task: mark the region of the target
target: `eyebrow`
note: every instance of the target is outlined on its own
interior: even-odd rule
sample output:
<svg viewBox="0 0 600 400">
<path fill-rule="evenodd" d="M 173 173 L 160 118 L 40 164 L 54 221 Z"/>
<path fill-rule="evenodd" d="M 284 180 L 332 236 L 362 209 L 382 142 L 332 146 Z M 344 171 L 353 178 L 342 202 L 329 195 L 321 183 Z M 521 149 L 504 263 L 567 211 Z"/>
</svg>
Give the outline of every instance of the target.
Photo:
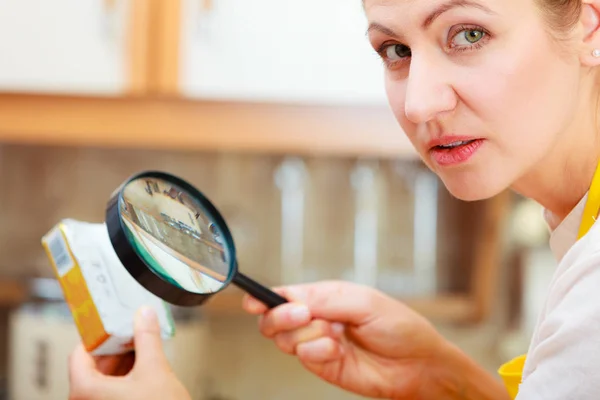
<svg viewBox="0 0 600 400">
<path fill-rule="evenodd" d="M 495 14 L 491 9 L 473 0 L 451 0 L 441 4 L 432 11 L 428 15 L 424 20 L 421 28 L 426 29 L 438 18 L 443 14 L 455 8 L 463 8 L 470 7 L 479 9 L 490 15 Z M 377 30 L 388 36 L 398 37 L 399 36 L 391 29 L 385 26 L 375 22 L 374 22 L 369 25 L 367 32 L 373 30 Z"/>
<path fill-rule="evenodd" d="M 432 11 L 423 22 L 422 27 L 425 29 L 429 27 L 436 19 L 446 12 L 452 9 L 457 8 L 465 8 L 467 7 L 476 8 L 485 12 L 488 14 L 495 14 L 492 10 L 480 3 L 472 0 L 451 0 L 447 2 L 442 4 Z"/>
</svg>

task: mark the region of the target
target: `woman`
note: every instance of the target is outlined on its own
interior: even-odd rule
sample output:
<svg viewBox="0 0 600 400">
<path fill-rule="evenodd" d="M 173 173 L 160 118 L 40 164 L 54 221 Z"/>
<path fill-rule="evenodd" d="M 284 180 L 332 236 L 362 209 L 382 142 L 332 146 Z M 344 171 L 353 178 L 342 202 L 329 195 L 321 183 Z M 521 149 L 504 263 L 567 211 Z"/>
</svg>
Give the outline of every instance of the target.
<svg viewBox="0 0 600 400">
<path fill-rule="evenodd" d="M 593 225 L 600 206 L 599 181 L 590 189 L 600 157 L 600 145 L 597 119 L 600 96 L 596 66 L 600 65 L 600 0 L 364 0 L 369 40 L 384 62 L 387 92 L 392 111 L 425 163 L 439 176 L 452 195 L 464 200 L 486 199 L 510 188 L 542 204 L 552 233 L 551 246 L 559 263 L 528 352 L 517 399 L 597 399 L 600 395 L 600 297 L 600 225 Z M 444 338 L 424 319 L 397 301 L 364 286 L 341 282 L 324 282 L 277 289 L 293 302 L 268 311 L 254 299 L 246 298 L 243 306 L 249 313 L 260 315 L 260 330 L 284 352 L 297 356 L 307 369 L 336 386 L 371 398 L 406 399 L 510 399 L 509 393 L 495 375 L 490 375 Z"/>
<path fill-rule="evenodd" d="M 600 0 L 364 0 L 369 23 L 369 39 L 384 61 L 387 93 L 392 110 L 417 151 L 453 195 L 464 200 L 488 199 L 509 187 L 543 205 L 548 223 L 552 230 L 551 247 L 559 262 L 528 352 L 517 399 L 600 399 L 600 262 L 600 224 L 593 225 L 599 209 L 600 173 L 594 177 L 600 156 L 599 109 L 600 19 Z M 309 370 L 335 385 L 366 396 L 393 399 L 509 399 L 507 389 L 444 339 L 428 323 L 400 303 L 373 290 L 348 283 L 319 283 L 282 289 L 281 293 L 296 301 L 262 315 L 260 323 L 262 334 L 273 339 L 282 351 L 296 355 Z M 260 315 L 266 311 L 258 302 L 246 298 L 245 309 Z M 589 197 L 585 196 L 594 180 Z"/>
</svg>

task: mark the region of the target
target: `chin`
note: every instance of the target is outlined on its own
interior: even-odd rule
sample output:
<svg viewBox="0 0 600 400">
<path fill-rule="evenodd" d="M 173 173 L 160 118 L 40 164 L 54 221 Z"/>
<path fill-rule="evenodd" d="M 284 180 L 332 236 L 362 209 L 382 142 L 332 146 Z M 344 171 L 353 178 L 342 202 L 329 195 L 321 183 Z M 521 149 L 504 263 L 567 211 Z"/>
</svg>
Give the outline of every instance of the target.
<svg viewBox="0 0 600 400">
<path fill-rule="evenodd" d="M 439 176 L 446 188 L 452 196 L 460 200 L 469 202 L 485 200 L 492 198 L 505 191 L 508 187 L 499 183 L 484 179 L 470 179 L 463 177 L 451 177 Z"/>
<path fill-rule="evenodd" d="M 447 168 L 436 165 L 427 154 L 421 154 L 421 159 L 428 168 L 441 180 L 445 187 L 452 196 L 460 200 L 470 202 L 486 200 L 492 198 L 510 188 L 512 181 L 511 176 L 501 169 L 495 168 L 493 163 L 488 160 L 483 161 L 479 160 L 474 160 L 467 165 L 454 168 Z M 504 173 L 498 173 L 499 170 Z"/>
</svg>

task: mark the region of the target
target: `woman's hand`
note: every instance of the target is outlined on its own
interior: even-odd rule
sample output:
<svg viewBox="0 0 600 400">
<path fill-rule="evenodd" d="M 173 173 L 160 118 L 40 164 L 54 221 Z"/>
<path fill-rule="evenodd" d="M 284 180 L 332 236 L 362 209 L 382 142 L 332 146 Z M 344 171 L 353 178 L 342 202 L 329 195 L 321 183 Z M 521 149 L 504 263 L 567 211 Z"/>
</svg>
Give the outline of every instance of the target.
<svg viewBox="0 0 600 400">
<path fill-rule="evenodd" d="M 402 399 L 449 399 L 453 398 L 474 399 L 506 399 L 506 393 L 500 384 L 479 368 L 461 352 L 441 337 L 428 321 L 401 303 L 371 288 L 346 282 L 322 282 L 275 289 L 279 293 L 291 301 L 272 310 L 247 295 L 242 306 L 251 314 L 260 315 L 260 329 L 263 335 L 274 340 L 277 346 L 286 353 L 297 356 L 306 368 L 326 381 L 349 391 L 371 398 Z"/>
<path fill-rule="evenodd" d="M 135 323 L 135 352 L 117 356 L 92 357 L 81 345 L 77 347 L 71 356 L 69 365 L 70 393 L 69 400 L 191 400 L 189 395 L 172 371 L 169 363 L 164 353 L 159 324 L 153 309 L 144 308 L 137 313 Z"/>
</svg>

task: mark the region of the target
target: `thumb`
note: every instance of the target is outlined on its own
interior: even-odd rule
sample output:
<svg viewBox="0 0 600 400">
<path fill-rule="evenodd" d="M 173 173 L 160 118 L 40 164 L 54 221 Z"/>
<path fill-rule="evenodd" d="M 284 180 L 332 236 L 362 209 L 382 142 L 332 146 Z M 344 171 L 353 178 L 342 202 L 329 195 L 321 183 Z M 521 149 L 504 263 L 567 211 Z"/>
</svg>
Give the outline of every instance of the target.
<svg viewBox="0 0 600 400">
<path fill-rule="evenodd" d="M 163 341 L 161 337 L 160 326 L 157 315 L 154 309 L 150 307 L 142 307 L 136 314 L 134 328 L 135 362 L 134 369 L 136 371 L 150 368 L 154 370 L 158 368 L 169 368 L 169 363 L 165 355 L 163 348 Z"/>
</svg>

